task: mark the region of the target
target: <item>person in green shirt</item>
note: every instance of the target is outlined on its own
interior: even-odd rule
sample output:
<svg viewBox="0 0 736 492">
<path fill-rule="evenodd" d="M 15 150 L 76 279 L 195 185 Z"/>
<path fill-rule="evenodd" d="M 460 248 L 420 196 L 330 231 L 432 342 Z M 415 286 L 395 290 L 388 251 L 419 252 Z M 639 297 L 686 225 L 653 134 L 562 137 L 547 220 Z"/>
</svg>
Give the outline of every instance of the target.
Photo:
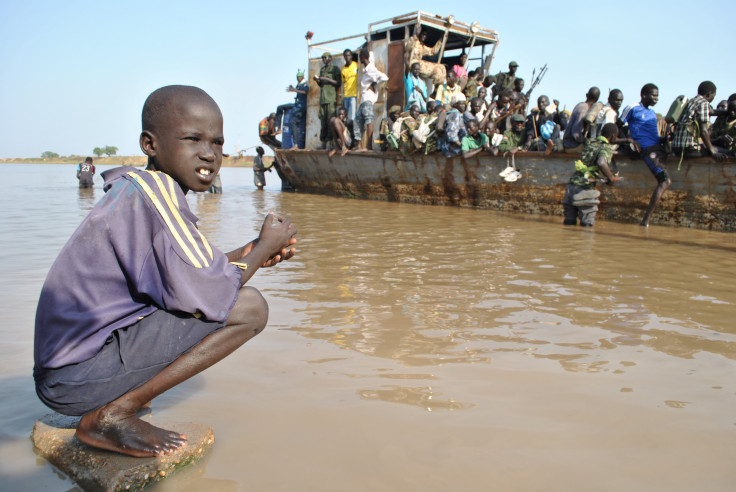
<svg viewBox="0 0 736 492">
<path fill-rule="evenodd" d="M 461 145 L 463 158 L 467 159 L 475 156 L 484 151 L 491 152 L 488 136 L 481 132 L 480 131 L 480 124 L 475 118 L 467 123 L 467 135 L 463 137 Z"/>
<path fill-rule="evenodd" d="M 319 76 L 315 75 L 313 78 L 320 88 L 320 105 L 319 116 L 321 124 L 320 135 L 320 140 L 322 143 L 322 148 L 326 148 L 327 141 L 331 139 L 331 131 L 329 125 L 329 121 L 335 112 L 337 100 L 337 91 L 341 82 L 341 72 L 339 68 L 332 64 L 332 56 L 328 53 L 324 53 L 322 56 L 323 67 L 321 67 Z"/>
<path fill-rule="evenodd" d="M 621 179 L 613 174 L 610 167 L 613 159 L 614 146 L 619 129 L 615 123 L 608 123 L 601 129 L 601 136 L 594 138 L 589 138 L 584 144 L 580 159 L 575 162 L 575 171 L 566 188 L 565 194 L 562 202 L 564 210 L 564 225 L 577 225 L 578 218 L 582 227 L 593 227 L 598 207 L 600 192 L 595 189 L 597 184 L 601 182 L 611 185 Z"/>
<path fill-rule="evenodd" d="M 499 152 L 513 154 L 520 150 L 524 141 L 525 133 L 525 117 L 520 114 L 515 114 L 510 117 L 511 126 L 512 127 L 503 132 L 503 138 L 498 147 Z"/>
</svg>

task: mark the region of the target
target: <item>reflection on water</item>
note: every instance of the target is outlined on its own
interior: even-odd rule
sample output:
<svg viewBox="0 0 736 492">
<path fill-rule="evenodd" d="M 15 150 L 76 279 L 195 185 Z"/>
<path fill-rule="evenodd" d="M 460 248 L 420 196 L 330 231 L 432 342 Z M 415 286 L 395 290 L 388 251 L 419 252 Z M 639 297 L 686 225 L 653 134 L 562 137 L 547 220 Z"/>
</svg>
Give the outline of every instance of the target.
<svg viewBox="0 0 736 492">
<path fill-rule="evenodd" d="M 599 222 L 594 230 L 561 227 L 558 219 L 501 215 L 488 211 L 358 201 L 278 192 L 278 182 L 264 192 L 254 191 L 250 169 L 224 169 L 224 195 L 190 194 L 188 200 L 210 242 L 227 251 L 256 236 L 267 211 L 288 215 L 299 227 L 298 255 L 292 261 L 259 272 L 253 281 L 272 306 L 269 328 L 244 354 L 212 369 L 190 386 L 172 391 L 164 410 L 185 419 L 212 419 L 224 428 L 205 477 L 196 480 L 205 490 L 280 489 L 322 490 L 312 440 L 298 436 L 314 431 L 326 450 L 362 443 L 371 456 L 387 452 L 369 441 L 380 430 L 422 441 L 435 437 L 443 444 L 420 445 L 411 453 L 389 451 L 396 473 L 384 469 L 385 481 L 365 490 L 384 490 L 417 466 L 436 454 L 449 455 L 478 441 L 471 458 L 460 454 L 444 472 L 453 479 L 442 488 L 477 489 L 473 471 L 504 455 L 511 473 L 507 488 L 535 482 L 525 473 L 530 465 L 555 477 L 555 465 L 522 449 L 563 450 L 573 461 L 604 469 L 633 447 L 647 453 L 639 436 L 646 433 L 654 444 L 646 456 L 656 463 L 660 450 L 684 442 L 712 453 L 689 453 L 683 460 L 702 455 L 701 471 L 736 457 L 733 435 L 717 437 L 736 430 L 736 323 L 736 235 Z M 76 190 L 72 167 L 58 166 L 7 167 L 29 186 L 9 189 L 0 199 L 4 212 L 0 252 L 4 320 L 0 328 L 0 389 L 5 406 L 0 431 L 9 444 L 0 448 L 0 456 L 27 456 L 27 430 L 41 409 L 29 385 L 33 317 L 41 283 L 59 249 L 103 192 L 101 188 Z M 268 474 L 270 462 L 278 463 L 286 448 L 297 454 L 289 462 L 305 462 L 301 480 L 275 487 Z M 356 488 L 349 472 L 360 473 L 347 454 L 330 456 L 333 469 L 345 470 L 344 481 L 335 476 L 336 489 Z M 590 453 L 585 443 L 593 428 L 596 442 L 619 442 L 608 452 Z M 230 459 L 240 455 L 243 440 L 264 456 L 248 455 L 250 467 Z M 687 475 L 685 462 L 673 461 L 661 470 L 681 470 L 689 486 L 698 474 Z M 48 476 L 28 471 L 31 485 L 48 483 Z M 257 427 L 236 416 L 256 413 L 261 412 Z M 430 414 L 442 421 L 415 421 L 414 415 Z M 338 422 L 353 422 L 340 433 L 332 432 Z M 420 479 L 414 488 L 437 489 Z M 289 427 L 276 438 L 271 428 Z M 572 438 L 580 446 L 563 447 Z M 661 424 L 668 432 L 652 433 Z"/>
</svg>

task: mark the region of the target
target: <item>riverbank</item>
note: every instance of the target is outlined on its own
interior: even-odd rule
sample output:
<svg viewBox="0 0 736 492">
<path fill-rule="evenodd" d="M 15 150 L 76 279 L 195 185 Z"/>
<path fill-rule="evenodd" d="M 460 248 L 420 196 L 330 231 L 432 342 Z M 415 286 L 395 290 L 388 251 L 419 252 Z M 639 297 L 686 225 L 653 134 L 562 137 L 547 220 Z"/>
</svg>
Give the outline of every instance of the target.
<svg viewBox="0 0 736 492">
<path fill-rule="evenodd" d="M 82 156 L 73 156 L 69 157 L 47 158 L 4 158 L 0 159 L 0 164 L 77 164 L 86 158 Z M 144 166 L 147 161 L 147 157 L 143 156 L 113 156 L 107 157 L 94 158 L 94 165 L 131 166 Z M 229 156 L 223 158 L 222 167 L 252 167 L 254 156 Z"/>
</svg>

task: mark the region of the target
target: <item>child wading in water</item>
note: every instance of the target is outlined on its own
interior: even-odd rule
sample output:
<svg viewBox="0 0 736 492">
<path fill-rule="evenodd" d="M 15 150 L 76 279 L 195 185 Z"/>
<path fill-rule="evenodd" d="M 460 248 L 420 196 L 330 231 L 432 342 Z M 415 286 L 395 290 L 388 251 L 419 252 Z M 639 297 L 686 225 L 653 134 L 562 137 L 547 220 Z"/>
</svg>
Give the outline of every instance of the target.
<svg viewBox="0 0 736 492">
<path fill-rule="evenodd" d="M 260 266 L 269 267 L 294 256 L 296 227 L 287 220 L 268 213 L 257 239 L 227 254 L 211 246 L 196 227 L 197 217 L 189 210 L 185 196 L 188 191 L 206 192 L 221 167 L 224 140 L 222 115 L 215 101 L 200 88 L 170 85 L 152 92 L 143 106 L 140 146 L 149 159 L 145 172 L 128 166 L 103 172 L 106 193 L 66 244 L 50 271 L 42 290 L 36 316 L 34 377 L 38 396 L 47 406 L 65 415 L 82 415 L 75 434 L 79 440 L 91 446 L 138 457 L 168 454 L 187 444 L 185 436 L 153 426 L 137 417 L 136 412 L 152 399 L 223 359 L 266 327 L 269 306 L 256 288 L 243 286 Z"/>
</svg>

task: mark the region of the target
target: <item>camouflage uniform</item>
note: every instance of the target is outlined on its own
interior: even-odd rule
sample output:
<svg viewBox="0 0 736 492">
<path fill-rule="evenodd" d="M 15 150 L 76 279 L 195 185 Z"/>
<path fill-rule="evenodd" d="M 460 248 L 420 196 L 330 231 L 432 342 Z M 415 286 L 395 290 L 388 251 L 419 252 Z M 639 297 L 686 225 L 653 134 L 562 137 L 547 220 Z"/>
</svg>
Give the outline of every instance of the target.
<svg viewBox="0 0 736 492">
<path fill-rule="evenodd" d="M 566 188 L 565 194 L 562 202 L 565 216 L 564 225 L 576 225 L 578 217 L 582 226 L 593 226 L 598 208 L 596 204 L 598 200 L 592 199 L 586 204 L 581 204 L 573 197 L 586 190 L 595 190 L 596 182 L 589 179 L 597 180 L 603 176 L 598 163 L 600 157 L 604 157 L 610 167 L 613 157 L 613 145 L 609 144 L 605 137 L 589 138 L 584 144 L 580 159 L 575 162 L 575 171 Z"/>
</svg>

